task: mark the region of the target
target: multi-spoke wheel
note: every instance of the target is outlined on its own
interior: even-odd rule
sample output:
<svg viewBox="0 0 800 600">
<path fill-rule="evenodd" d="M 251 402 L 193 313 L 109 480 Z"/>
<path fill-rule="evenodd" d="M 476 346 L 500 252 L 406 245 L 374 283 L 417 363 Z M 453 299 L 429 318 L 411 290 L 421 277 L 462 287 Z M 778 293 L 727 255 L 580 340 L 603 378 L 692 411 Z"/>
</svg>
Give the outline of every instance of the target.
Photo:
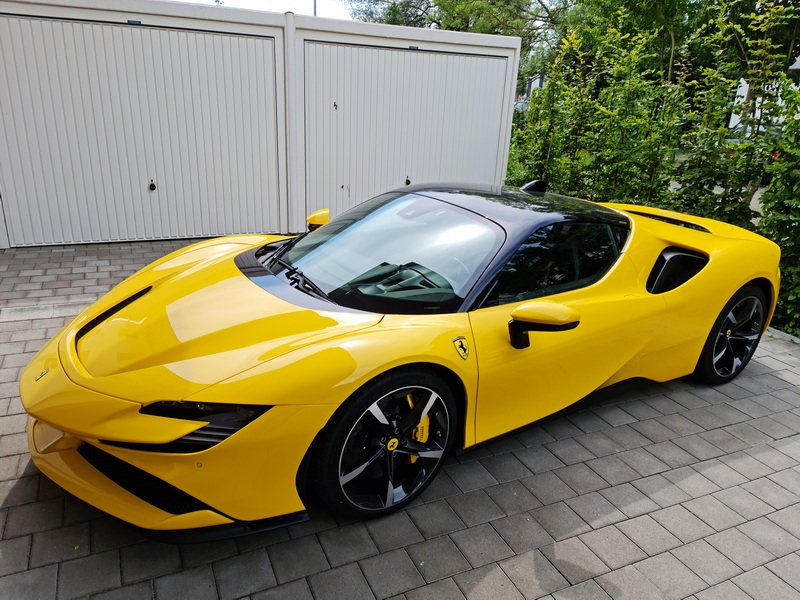
<svg viewBox="0 0 800 600">
<path fill-rule="evenodd" d="M 729 381 L 742 372 L 752 356 L 759 342 L 765 324 L 767 305 L 763 292 L 756 285 L 746 285 L 737 292 L 726 305 L 714 324 L 705 344 L 694 374 L 703 381 L 712 384 L 719 384 Z"/>
<path fill-rule="evenodd" d="M 370 383 L 348 400 L 321 438 L 318 455 L 318 479 L 323 500 L 337 511 L 356 516 L 372 516 L 388 513 L 408 503 L 430 483 L 450 448 L 454 437 L 455 407 L 451 392 L 439 377 L 425 370 L 408 368 L 393 372 Z"/>
</svg>

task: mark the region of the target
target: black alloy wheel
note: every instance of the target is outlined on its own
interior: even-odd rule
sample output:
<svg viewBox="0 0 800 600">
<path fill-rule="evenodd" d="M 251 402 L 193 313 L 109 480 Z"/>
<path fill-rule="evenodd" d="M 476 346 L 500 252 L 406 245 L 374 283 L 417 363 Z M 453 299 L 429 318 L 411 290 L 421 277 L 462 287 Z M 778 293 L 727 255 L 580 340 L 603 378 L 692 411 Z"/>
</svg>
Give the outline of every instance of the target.
<svg viewBox="0 0 800 600">
<path fill-rule="evenodd" d="M 754 285 L 748 284 L 739 290 L 726 305 L 715 322 L 707 339 L 694 374 L 702 381 L 712 384 L 720 384 L 731 380 L 742 372 L 755 352 L 764 328 L 767 311 L 767 301 L 761 289 Z"/>
<path fill-rule="evenodd" d="M 455 404 L 448 386 L 435 374 L 421 369 L 407 368 L 392 372 L 368 384 L 346 402 L 341 413 L 336 415 L 320 441 L 319 462 L 319 478 L 323 500 L 338 512 L 352 516 L 364 517 L 387 514 L 405 505 L 422 492 L 432 480 L 450 449 L 454 438 Z"/>
</svg>

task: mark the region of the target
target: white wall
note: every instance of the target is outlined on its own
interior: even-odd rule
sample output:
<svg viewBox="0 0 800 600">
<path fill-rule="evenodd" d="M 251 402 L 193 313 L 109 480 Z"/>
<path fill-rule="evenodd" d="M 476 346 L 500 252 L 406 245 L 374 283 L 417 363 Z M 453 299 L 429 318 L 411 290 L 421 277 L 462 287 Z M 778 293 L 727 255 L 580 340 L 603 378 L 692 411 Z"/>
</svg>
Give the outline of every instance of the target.
<svg viewBox="0 0 800 600">
<path fill-rule="evenodd" d="M 167 2 L 94 0 L 81 7 L 51 4 L 43 0 L 0 2 L 0 217 L 4 211 L 8 241 L 13 246 L 216 235 L 241 232 L 302 230 L 305 214 L 326 205 L 336 214 L 370 197 L 405 182 L 452 181 L 501 183 L 505 170 L 519 46 L 518 39 L 404 28 Z"/>
</svg>

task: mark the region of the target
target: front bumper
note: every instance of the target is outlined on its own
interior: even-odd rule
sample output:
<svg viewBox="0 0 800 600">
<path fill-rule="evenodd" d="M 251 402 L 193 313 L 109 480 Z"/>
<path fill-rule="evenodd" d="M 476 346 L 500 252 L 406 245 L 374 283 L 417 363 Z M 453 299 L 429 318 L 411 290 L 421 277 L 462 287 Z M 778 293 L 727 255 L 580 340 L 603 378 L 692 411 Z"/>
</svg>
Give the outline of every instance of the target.
<svg viewBox="0 0 800 600">
<path fill-rule="evenodd" d="M 187 421 L 138 414 L 133 402 L 104 395 L 77 385 L 68 378 L 58 361 L 57 344 L 56 339 L 44 347 L 22 374 L 20 388 L 23 405 L 32 417 L 28 430 L 29 447 L 34 464 L 49 478 L 74 495 L 101 510 L 143 529 L 162 531 L 214 528 L 232 532 L 223 535 L 236 535 L 264 527 L 264 520 L 278 518 L 278 526 L 301 520 L 305 509 L 297 491 L 297 474 L 302 461 L 316 434 L 330 418 L 336 406 L 276 406 L 222 442 L 205 451 L 186 454 L 141 451 L 104 444 L 101 440 L 131 440 L 137 430 L 142 432 L 142 442 L 152 442 L 154 437 L 175 439 L 185 434 Z M 173 436 L 165 434 L 172 427 Z"/>
<path fill-rule="evenodd" d="M 158 508 L 120 486 L 113 490 L 113 483 L 86 460 L 79 448 L 87 448 L 78 439 L 63 433 L 36 419 L 31 419 L 28 430 L 28 439 L 34 463 L 44 474 L 76 496 L 84 499 L 102 510 L 136 526 L 151 538 L 161 541 L 175 543 L 190 543 L 223 539 L 286 526 L 302 522 L 308 519 L 306 511 L 251 521 L 235 521 L 209 508 L 176 514 Z M 58 452 L 49 452 L 46 458 L 38 451 L 39 447 L 52 447 L 52 443 L 63 446 Z"/>
<path fill-rule="evenodd" d="M 172 514 L 143 500 L 112 481 L 89 463 L 80 453 L 78 449 L 84 442 L 37 419 L 31 419 L 28 429 L 28 444 L 34 464 L 49 478 L 74 495 L 101 510 L 139 527 L 150 529 L 189 529 L 229 524 L 234 521 L 215 511 L 206 509 L 180 514 Z"/>
</svg>

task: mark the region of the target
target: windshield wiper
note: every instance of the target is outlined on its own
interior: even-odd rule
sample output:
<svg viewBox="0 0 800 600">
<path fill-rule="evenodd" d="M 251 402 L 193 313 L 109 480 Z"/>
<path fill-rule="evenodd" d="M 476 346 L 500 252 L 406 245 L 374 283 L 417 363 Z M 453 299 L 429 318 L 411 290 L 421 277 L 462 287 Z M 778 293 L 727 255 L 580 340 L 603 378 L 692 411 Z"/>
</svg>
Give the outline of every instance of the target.
<svg viewBox="0 0 800 600">
<path fill-rule="evenodd" d="M 306 236 L 309 232 L 305 232 L 291 239 L 276 250 L 265 260 L 265 265 L 268 270 L 272 271 L 272 267 L 277 263 L 286 268 L 291 268 L 291 265 L 279 259 L 285 254 L 301 239 Z"/>
<path fill-rule="evenodd" d="M 296 288 L 308 294 L 313 295 L 330 302 L 333 302 L 327 294 L 316 284 L 298 269 L 277 256 L 273 256 L 269 262 L 276 263 L 283 267 L 285 270 L 287 280 Z"/>
</svg>

